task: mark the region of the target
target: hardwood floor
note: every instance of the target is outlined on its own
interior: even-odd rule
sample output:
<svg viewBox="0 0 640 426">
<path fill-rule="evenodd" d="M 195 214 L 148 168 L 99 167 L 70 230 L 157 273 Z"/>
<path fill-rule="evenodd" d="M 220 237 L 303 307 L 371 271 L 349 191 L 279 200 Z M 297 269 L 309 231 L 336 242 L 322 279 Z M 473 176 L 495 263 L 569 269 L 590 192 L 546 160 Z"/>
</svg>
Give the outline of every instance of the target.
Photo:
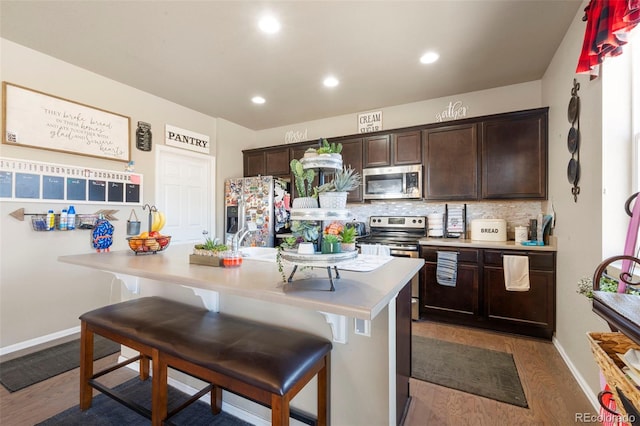
<svg viewBox="0 0 640 426">
<path fill-rule="evenodd" d="M 576 413 L 596 413 L 554 347 L 550 342 L 424 321 L 413 322 L 413 332 L 418 335 L 512 353 L 514 358 L 529 405 L 528 409 L 518 407 L 413 379 L 410 384 L 412 399 L 404 426 L 445 425 L 565 425 L 576 424 Z M 0 385 L 0 424 L 9 426 L 30 426 L 46 419 L 61 411 L 78 404 L 79 370 L 76 369 L 11 394 Z M 112 386 L 136 376 L 135 372 L 125 368 L 105 377 L 105 383 Z M 118 355 L 114 354 L 99 361 L 95 368 L 115 362 Z"/>
<path fill-rule="evenodd" d="M 552 343 L 541 340 L 425 321 L 413 322 L 413 334 L 510 353 L 514 358 L 529 407 L 523 408 L 462 392 L 414 379 L 410 380 L 412 400 L 404 426 L 443 425 L 567 425 L 576 424 L 576 413 L 585 413 L 596 414 L 593 408 Z"/>
</svg>

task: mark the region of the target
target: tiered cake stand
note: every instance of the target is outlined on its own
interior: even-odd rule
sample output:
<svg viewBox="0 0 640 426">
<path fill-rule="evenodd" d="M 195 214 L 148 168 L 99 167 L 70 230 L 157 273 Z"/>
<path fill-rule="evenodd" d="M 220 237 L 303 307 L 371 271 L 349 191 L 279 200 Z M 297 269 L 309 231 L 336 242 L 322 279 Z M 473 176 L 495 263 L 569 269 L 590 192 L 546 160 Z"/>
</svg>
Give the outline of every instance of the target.
<svg viewBox="0 0 640 426">
<path fill-rule="evenodd" d="M 335 279 L 340 279 L 337 264 L 355 259 L 358 253 L 355 251 L 326 254 L 319 253 L 307 254 L 294 252 L 284 251 L 281 253 L 282 258 L 294 264 L 293 269 L 287 281 L 292 283 L 293 277 L 299 266 L 308 267 L 323 267 L 327 269 L 330 285 L 329 291 L 335 291 L 334 280 L 332 269 L 335 271 Z M 323 221 L 344 220 L 348 220 L 350 216 L 348 209 L 332 209 L 316 208 L 294 209 L 292 208 L 290 212 L 290 220 L 322 222 Z M 341 156 L 318 155 L 316 156 L 302 158 L 300 161 L 305 169 L 317 169 L 319 177 L 320 184 L 324 184 L 324 173 L 328 171 L 334 171 L 342 168 L 342 161 Z"/>
</svg>

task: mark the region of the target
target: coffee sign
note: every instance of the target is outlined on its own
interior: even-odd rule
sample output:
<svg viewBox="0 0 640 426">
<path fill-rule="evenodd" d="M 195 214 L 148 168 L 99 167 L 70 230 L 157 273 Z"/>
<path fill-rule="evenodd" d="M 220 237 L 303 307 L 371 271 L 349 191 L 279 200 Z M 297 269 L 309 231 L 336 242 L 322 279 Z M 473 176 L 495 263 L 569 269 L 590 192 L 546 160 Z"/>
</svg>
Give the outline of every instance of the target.
<svg viewBox="0 0 640 426">
<path fill-rule="evenodd" d="M 376 111 L 374 112 L 370 112 L 358 114 L 358 133 L 366 133 L 375 132 L 383 129 L 382 120 L 382 111 Z"/>
</svg>

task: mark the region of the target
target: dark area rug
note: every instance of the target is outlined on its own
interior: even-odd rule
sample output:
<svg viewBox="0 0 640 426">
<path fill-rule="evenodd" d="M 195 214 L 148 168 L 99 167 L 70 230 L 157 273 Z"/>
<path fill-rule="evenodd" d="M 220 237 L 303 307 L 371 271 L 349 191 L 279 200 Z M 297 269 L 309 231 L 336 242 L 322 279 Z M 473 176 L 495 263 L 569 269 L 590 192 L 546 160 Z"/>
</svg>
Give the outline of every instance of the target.
<svg viewBox="0 0 640 426">
<path fill-rule="evenodd" d="M 80 353 L 80 339 L 72 341 L 17 358 L 0 363 L 0 383 L 10 392 L 14 392 L 57 375 L 73 369 L 79 367 Z M 120 345 L 112 341 L 96 335 L 94 341 L 94 359 L 99 359 L 120 351 Z"/>
<path fill-rule="evenodd" d="M 68 409 L 38 424 L 44 426 L 62 425 L 67 426 L 145 426 L 151 423 L 148 419 L 103 394 L 100 394 L 93 398 L 92 405 L 88 410 L 83 411 L 77 406 Z M 178 426 L 250 426 L 252 425 L 227 413 L 223 412 L 215 416 L 211 412 L 211 406 L 201 401 L 197 401 L 171 418 L 169 423 Z M 151 379 L 144 381 L 134 378 L 114 388 L 127 397 L 148 408 L 151 408 Z M 168 395 L 169 401 L 169 412 L 187 399 L 188 395 L 170 386 Z"/>
<path fill-rule="evenodd" d="M 424 381 L 518 406 L 528 408 L 528 404 L 520 381 L 515 363 L 511 354 L 507 353 L 417 336 L 412 337 L 412 377 Z"/>
</svg>

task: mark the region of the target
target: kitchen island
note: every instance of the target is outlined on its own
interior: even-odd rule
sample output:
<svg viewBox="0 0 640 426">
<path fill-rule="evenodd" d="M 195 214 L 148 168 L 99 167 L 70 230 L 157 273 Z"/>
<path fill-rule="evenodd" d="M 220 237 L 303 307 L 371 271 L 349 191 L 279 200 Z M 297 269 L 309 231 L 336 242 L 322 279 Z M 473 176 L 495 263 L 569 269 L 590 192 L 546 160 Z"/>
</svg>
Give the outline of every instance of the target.
<svg viewBox="0 0 640 426">
<path fill-rule="evenodd" d="M 190 245 L 173 245 L 164 252 L 139 256 L 130 251 L 61 256 L 59 261 L 111 273 L 123 280 L 133 294 L 153 294 L 179 298 L 190 303 L 202 303 L 210 309 L 269 323 L 310 332 L 333 340 L 331 384 L 331 420 L 334 425 L 376 425 L 397 424 L 404 407 L 397 388 L 398 365 L 410 362 L 410 334 L 404 329 L 396 333 L 399 324 L 410 324 L 410 292 L 404 291 L 413 276 L 419 272 L 424 262 L 420 259 L 394 258 L 373 271 L 366 272 L 340 271 L 341 278 L 334 281 L 337 290 L 330 292 L 326 268 L 307 269 L 298 273 L 294 282 L 285 283 L 275 263 L 246 259 L 239 268 L 223 268 L 189 264 Z M 253 422 L 258 418 L 269 418 L 268 411 L 234 395 L 225 393 L 223 407 L 250 413 L 246 420 Z M 315 413 L 315 386 L 312 382 L 292 401 L 292 406 L 311 413 Z M 398 293 L 407 293 L 406 302 L 397 305 Z M 287 276 L 291 266 L 284 265 Z M 192 290 L 202 301 L 192 296 Z"/>
</svg>

